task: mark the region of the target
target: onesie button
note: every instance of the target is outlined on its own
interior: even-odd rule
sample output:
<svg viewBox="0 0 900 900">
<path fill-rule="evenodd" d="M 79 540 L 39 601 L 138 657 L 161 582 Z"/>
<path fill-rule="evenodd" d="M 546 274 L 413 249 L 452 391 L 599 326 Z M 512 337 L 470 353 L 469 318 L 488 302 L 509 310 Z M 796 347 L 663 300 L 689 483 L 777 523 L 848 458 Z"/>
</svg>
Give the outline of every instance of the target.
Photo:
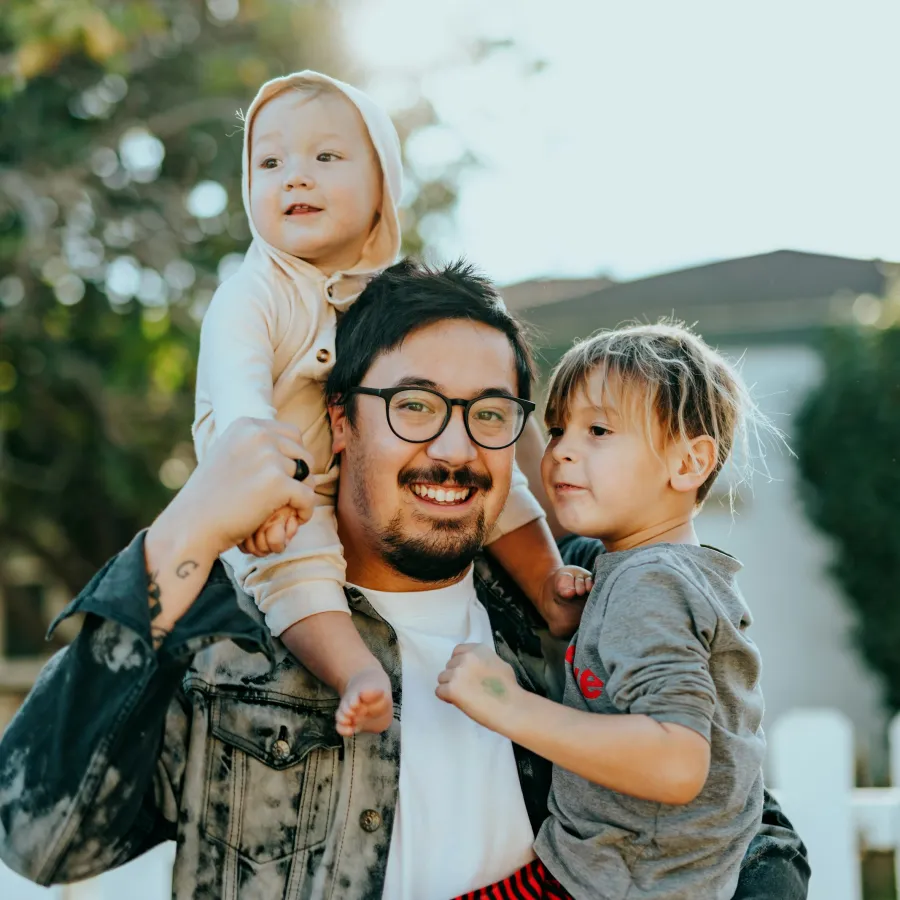
<svg viewBox="0 0 900 900">
<path fill-rule="evenodd" d="M 360 818 L 360 824 L 363 830 L 370 833 L 375 832 L 380 827 L 382 819 L 379 813 L 375 810 L 369 809 L 361 813 Z"/>
<path fill-rule="evenodd" d="M 316 355 L 316 359 L 319 363 L 326 364 L 330 359 L 330 353 L 326 348 L 322 348 L 318 350 Z"/>
</svg>

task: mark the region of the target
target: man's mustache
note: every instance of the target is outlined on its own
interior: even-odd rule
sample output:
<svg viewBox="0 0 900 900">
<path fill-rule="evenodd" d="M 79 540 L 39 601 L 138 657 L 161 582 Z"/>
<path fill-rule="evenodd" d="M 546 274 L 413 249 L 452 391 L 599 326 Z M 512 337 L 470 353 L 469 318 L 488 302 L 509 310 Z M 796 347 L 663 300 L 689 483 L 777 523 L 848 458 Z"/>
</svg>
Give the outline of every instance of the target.
<svg viewBox="0 0 900 900">
<path fill-rule="evenodd" d="M 469 487 L 479 489 L 485 492 L 490 491 L 493 485 L 492 478 L 486 473 L 479 473 L 466 466 L 451 470 L 445 466 L 436 465 L 430 468 L 408 469 L 400 473 L 398 480 L 400 485 L 408 487 L 415 483 L 422 483 L 463 488 Z"/>
</svg>

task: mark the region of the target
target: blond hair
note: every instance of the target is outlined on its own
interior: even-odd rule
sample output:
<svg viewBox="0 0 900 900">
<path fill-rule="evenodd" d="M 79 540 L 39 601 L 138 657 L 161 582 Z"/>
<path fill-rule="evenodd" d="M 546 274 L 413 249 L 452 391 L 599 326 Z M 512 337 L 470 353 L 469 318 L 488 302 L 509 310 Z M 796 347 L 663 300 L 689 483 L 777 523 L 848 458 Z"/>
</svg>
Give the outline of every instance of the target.
<svg viewBox="0 0 900 900">
<path fill-rule="evenodd" d="M 713 471 L 697 491 L 697 506 L 701 506 L 731 453 L 737 449 L 740 460 L 735 460 L 737 478 L 729 488 L 729 500 L 732 504 L 737 487 L 749 481 L 754 469 L 754 459 L 758 457 L 765 471 L 764 437 L 769 436 L 784 445 L 784 437 L 760 410 L 734 366 L 682 323 L 667 318 L 654 325 L 637 323 L 601 332 L 575 344 L 563 357 L 551 374 L 545 417 L 548 427 L 565 423 L 572 398 L 580 390 L 588 390 L 588 382 L 595 375 L 601 376 L 600 395 L 605 398 L 612 389 L 623 406 L 622 415 L 639 419 L 645 436 L 659 453 L 653 438 L 655 422 L 661 427 L 664 443 L 688 440 L 705 435 L 714 439 L 717 454 Z"/>
</svg>

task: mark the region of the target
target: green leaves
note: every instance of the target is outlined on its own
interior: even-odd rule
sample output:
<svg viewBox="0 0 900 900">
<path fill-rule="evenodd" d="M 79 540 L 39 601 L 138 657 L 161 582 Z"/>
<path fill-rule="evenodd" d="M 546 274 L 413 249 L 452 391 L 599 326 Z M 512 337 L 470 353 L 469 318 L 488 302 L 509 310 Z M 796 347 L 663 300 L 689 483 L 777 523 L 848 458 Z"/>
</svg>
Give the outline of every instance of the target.
<svg viewBox="0 0 900 900">
<path fill-rule="evenodd" d="M 900 497 L 900 327 L 881 329 L 846 329 L 829 333 L 823 344 L 824 379 L 818 388 L 809 396 L 799 416 L 796 447 L 803 484 L 803 499 L 813 523 L 834 540 L 836 554 L 832 572 L 856 612 L 855 637 L 864 657 L 884 682 L 886 701 L 892 711 L 900 710 Z"/>
</svg>

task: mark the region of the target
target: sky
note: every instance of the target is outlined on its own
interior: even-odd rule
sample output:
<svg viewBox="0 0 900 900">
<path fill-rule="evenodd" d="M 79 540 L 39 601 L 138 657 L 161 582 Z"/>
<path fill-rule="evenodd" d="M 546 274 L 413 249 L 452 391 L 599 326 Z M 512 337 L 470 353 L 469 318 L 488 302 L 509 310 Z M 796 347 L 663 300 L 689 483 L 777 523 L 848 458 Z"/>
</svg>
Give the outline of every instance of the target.
<svg viewBox="0 0 900 900">
<path fill-rule="evenodd" d="M 757 0 L 753 4 L 702 0 L 608 2 L 597 0 L 355 0 L 344 5 L 345 34 L 351 51 L 370 74 L 365 88 L 388 107 L 400 108 L 420 93 L 431 101 L 443 125 L 420 135 L 409 148 L 413 169 L 426 173 L 470 149 L 480 163 L 464 177 L 455 218 L 426 229 L 442 257 L 464 253 L 501 284 L 535 277 L 608 275 L 625 279 L 710 261 L 786 248 L 839 255 L 900 261 L 900 3 L 895 0 Z M 514 45 L 473 64 L 469 49 L 477 41 L 511 40 Z"/>
</svg>

